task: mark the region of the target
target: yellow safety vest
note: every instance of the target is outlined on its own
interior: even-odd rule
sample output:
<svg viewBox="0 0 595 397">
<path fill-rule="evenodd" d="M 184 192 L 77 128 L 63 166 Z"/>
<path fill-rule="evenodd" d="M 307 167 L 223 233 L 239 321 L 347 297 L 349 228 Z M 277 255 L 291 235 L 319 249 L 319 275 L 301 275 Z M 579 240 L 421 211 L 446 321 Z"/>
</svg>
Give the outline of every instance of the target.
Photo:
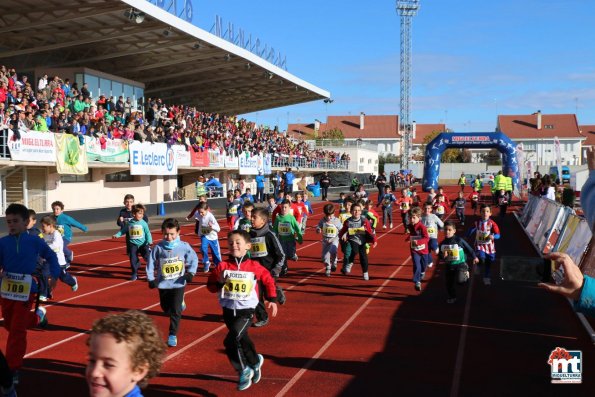
<svg viewBox="0 0 595 397">
<path fill-rule="evenodd" d="M 505 177 L 506 187 L 505 191 L 512 191 L 513 189 L 513 184 L 512 177 Z"/>
</svg>

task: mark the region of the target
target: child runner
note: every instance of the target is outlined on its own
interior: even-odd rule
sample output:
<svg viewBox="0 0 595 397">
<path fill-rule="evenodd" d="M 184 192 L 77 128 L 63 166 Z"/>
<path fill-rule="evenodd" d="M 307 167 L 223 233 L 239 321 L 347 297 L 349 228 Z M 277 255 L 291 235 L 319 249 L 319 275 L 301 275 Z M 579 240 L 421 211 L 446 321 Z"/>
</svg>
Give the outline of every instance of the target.
<svg viewBox="0 0 595 397">
<path fill-rule="evenodd" d="M 255 201 L 253 196 L 251 193 L 251 189 L 247 187 L 245 193 L 240 196 L 240 199 L 242 203 L 242 205 L 246 204 L 248 202 L 254 203 L 254 201 Z"/>
<path fill-rule="evenodd" d="M 138 270 L 140 266 L 140 262 L 138 258 L 139 253 L 143 259 L 148 263 L 150 254 L 150 246 L 152 243 L 152 237 L 148 225 L 144 220 L 145 207 L 141 204 L 137 204 L 132 208 L 133 219 L 124 224 L 123 228 L 112 237 L 117 239 L 126 233 L 126 243 L 130 260 L 131 272 L 130 280 L 134 281 L 138 279 Z"/>
<path fill-rule="evenodd" d="M 392 209 L 392 203 L 397 201 L 394 195 L 392 194 L 388 185 L 384 186 L 384 194 L 380 196 L 378 202 L 377 206 L 382 205 L 383 217 L 383 229 L 387 229 L 387 224 L 391 225 L 388 227 L 393 228 Z"/>
<path fill-rule="evenodd" d="M 376 234 L 376 228 L 378 224 L 379 219 L 379 215 L 374 209 L 374 205 L 372 200 L 365 202 L 362 200 L 360 200 L 360 205 L 363 209 L 362 214 L 365 218 L 369 220 L 372 231 L 375 236 Z M 370 248 L 370 244 L 366 242 L 366 254 L 369 254 Z"/>
<path fill-rule="evenodd" d="M 135 202 L 135 197 L 131 194 L 126 194 L 124 198 L 124 208 L 121 209 L 116 223 L 119 228 L 122 228 L 124 225 L 126 223 L 133 219 L 132 210 L 134 206 Z M 148 225 L 149 221 L 147 215 L 145 214 L 143 218 Z"/>
<path fill-rule="evenodd" d="M 338 200 L 339 208 L 339 213 L 341 213 L 345 212 L 345 206 L 346 194 L 343 192 L 341 192 L 339 196 L 339 202 Z"/>
<path fill-rule="evenodd" d="M 251 215 L 255 205 L 251 202 L 246 202 L 242 207 L 242 216 L 235 221 L 234 225 L 233 230 L 243 230 L 249 232 L 252 226 L 251 219 Z"/>
<path fill-rule="evenodd" d="M 185 218 L 187 221 L 194 217 L 195 221 L 195 234 L 199 235 L 199 230 L 198 232 L 199 224 L 197 218 L 197 214 L 199 207 L 200 203 L 204 202 L 206 203 L 208 199 L 206 195 L 201 195 L 198 202 L 188 215 Z"/>
<path fill-rule="evenodd" d="M 51 298 L 51 294 L 49 282 L 49 266 L 47 261 L 39 259 L 37 269 L 35 273 L 38 279 L 39 287 L 39 292 L 38 292 L 40 301 L 45 302 L 50 298 Z M 42 239 L 44 238 L 43 233 L 36 226 L 36 213 L 33 209 L 29 209 L 29 222 L 27 226 L 27 234 L 38 237 Z"/>
<path fill-rule="evenodd" d="M 46 311 L 44 307 L 37 307 L 32 311 L 39 285 L 32 279 L 36 271 L 39 257 L 46 260 L 49 264 L 50 274 L 54 279 L 60 275 L 60 268 L 56 254 L 52 251 L 44 241 L 38 237 L 29 235 L 26 228 L 29 221 L 29 211 L 24 205 L 12 203 L 5 209 L 5 219 L 9 235 L 0 239 L 0 270 L 3 274 L 1 282 L 0 303 L 4 320 L 3 324 L 8 332 L 6 344 L 6 358 L 15 384 L 18 384 L 18 371 L 22 366 L 27 344 L 27 329 L 47 325 Z"/>
<path fill-rule="evenodd" d="M 397 201 L 397 203 L 400 207 L 402 222 L 405 229 L 405 233 L 409 233 L 408 224 L 409 226 L 409 211 L 411 206 L 412 200 L 408 195 L 408 188 L 404 188 L 400 190 L 402 195 Z"/>
<path fill-rule="evenodd" d="M 272 216 L 272 212 L 273 213 L 277 206 L 277 204 L 274 197 L 273 196 L 269 196 L 268 199 L 268 204 L 266 208 L 268 212 L 269 218 L 269 220 Z"/>
<path fill-rule="evenodd" d="M 479 200 L 480 196 L 479 191 L 474 189 L 469 196 L 469 200 L 471 201 L 471 208 L 474 216 L 476 214 L 478 207 Z"/>
<path fill-rule="evenodd" d="M 241 206 L 241 202 L 239 198 L 240 196 L 240 191 L 236 189 L 235 191 L 228 191 L 227 196 L 227 209 L 226 213 L 227 217 L 227 224 L 229 229 L 232 230 L 239 213 Z"/>
<path fill-rule="evenodd" d="M 360 263 L 362 270 L 364 280 L 369 280 L 368 267 L 368 260 L 366 250 L 366 244 L 368 241 L 373 243 L 372 247 L 376 247 L 376 236 L 374 235 L 369 222 L 366 218 L 362 216 L 362 208 L 360 204 L 354 204 L 351 209 L 353 215 L 345 221 L 339 233 L 339 238 L 343 240 L 346 244 L 346 248 L 349 247 L 345 252 L 343 266 L 341 272 L 345 275 L 351 272 L 356 253 L 359 253 Z"/>
<path fill-rule="evenodd" d="M 244 231 L 238 230 L 228 233 L 228 239 L 230 254 L 229 260 L 222 262 L 209 276 L 207 287 L 209 291 L 219 294 L 219 302 L 223 309 L 223 315 L 224 321 L 229 331 L 224 341 L 225 351 L 230 362 L 239 375 L 238 390 L 244 390 L 250 387 L 252 383 L 258 383 L 261 378 L 261 373 L 264 357 L 256 351 L 254 344 L 248 334 L 255 308 L 258 304 L 259 282 L 263 284 L 266 298 L 269 302 L 268 306 L 272 311 L 272 316 L 275 317 L 277 313 L 276 294 L 275 282 L 269 271 L 256 261 L 248 258 L 248 251 L 251 247 L 249 234 Z"/>
<path fill-rule="evenodd" d="M 338 233 L 342 228 L 343 224 L 339 219 L 334 216 L 335 208 L 333 204 L 326 204 L 323 209 L 325 216 L 318 224 L 316 230 L 317 234 L 322 232 L 322 260 L 326 267 L 325 275 L 330 278 L 331 272 L 336 271 L 337 265 L 337 256 L 339 240 Z"/>
<path fill-rule="evenodd" d="M 281 272 L 286 259 L 280 242 L 277 236 L 271 231 L 267 211 L 262 208 L 257 208 L 252 211 L 252 230 L 250 230 L 251 244 L 251 248 L 250 253 L 252 258 L 257 261 L 264 267 L 269 270 L 275 280 L 276 286 L 276 293 L 279 304 L 283 305 L 286 300 L 285 294 L 276 281 Z M 256 321 L 252 326 L 261 327 L 268 323 L 268 314 L 265 307 L 263 289 L 261 285 L 259 299 L 259 303 L 255 309 L 255 317 Z"/>
<path fill-rule="evenodd" d="M 436 194 L 434 188 L 430 188 L 430 190 L 427 197 L 426 202 L 427 203 L 429 203 L 433 205 L 434 203 L 435 198 Z"/>
<path fill-rule="evenodd" d="M 302 214 L 302 219 L 301 224 L 302 228 L 302 232 L 304 235 L 307 227 L 307 223 L 308 215 L 313 215 L 313 210 L 310 202 L 308 199 L 309 195 L 307 191 L 304 191 L 303 195 L 303 199 L 302 203 L 303 203 L 305 209 Z M 298 202 L 299 204 L 299 200 L 298 198 Z M 298 197 L 297 195 L 296 198 Z"/>
<path fill-rule="evenodd" d="M 279 205 L 285 200 L 285 193 L 282 189 L 279 193 L 277 198 L 276 199 L 276 204 Z"/>
<path fill-rule="evenodd" d="M 466 200 L 464 197 L 464 193 L 463 191 L 459 191 L 458 196 L 451 204 L 451 209 L 453 206 L 456 210 L 456 213 L 457 217 L 461 224 L 462 225 L 466 224 L 465 223 L 465 215 L 464 211 L 465 211 Z"/>
<path fill-rule="evenodd" d="M 456 230 L 455 224 L 451 221 L 445 222 L 445 238 L 440 244 L 440 258 L 446 263 L 446 285 L 448 296 L 447 303 L 451 304 L 456 302 L 455 279 L 459 285 L 464 283 L 469 279 L 469 268 L 466 262 L 467 257 L 473 258 L 474 265 L 479 261 L 469 244 L 463 239 L 455 234 Z"/>
<path fill-rule="evenodd" d="M 209 259 L 208 251 L 210 247 L 214 266 L 218 266 L 221 261 L 220 247 L 218 240 L 218 232 L 220 231 L 220 227 L 214 215 L 209 211 L 209 207 L 207 203 L 200 203 L 198 211 L 197 220 L 199 224 L 199 234 L 201 241 L 201 250 L 203 257 L 203 272 L 209 272 L 211 263 Z"/>
<path fill-rule="evenodd" d="M 444 189 L 443 187 L 439 187 L 438 190 L 438 195 L 442 195 L 443 201 L 445 202 L 445 206 L 448 207 L 450 206 L 450 201 L 447 195 L 445 194 Z"/>
<path fill-rule="evenodd" d="M 64 204 L 60 201 L 54 201 L 51 205 L 55 219 L 56 217 L 57 228 L 63 236 L 64 245 L 63 249 L 67 265 L 69 267 L 74 257 L 73 252 L 68 247 L 72 240 L 72 227 L 75 227 L 85 232 L 89 231 L 87 227 L 68 215 L 64 213 Z"/>
<path fill-rule="evenodd" d="M 506 215 L 507 209 L 509 202 L 508 194 L 504 190 L 500 190 L 498 195 L 499 213 L 500 219 L 504 219 L 505 215 Z"/>
<path fill-rule="evenodd" d="M 410 234 L 409 238 L 410 242 L 410 248 L 413 264 L 414 275 L 413 280 L 416 291 L 421 291 L 421 282 L 425 276 L 427 254 L 429 253 L 428 247 L 429 237 L 426 227 L 420 222 L 421 218 L 421 209 L 417 207 L 412 209 L 411 218 L 411 222 L 408 227 Z"/>
<path fill-rule="evenodd" d="M 150 379 L 154 377 L 159 373 L 166 349 L 157 328 L 151 319 L 145 314 L 139 311 L 129 311 L 122 313 L 109 315 L 94 322 L 87 343 L 89 349 L 86 376 L 90 397 L 116 396 L 135 397 L 142 397 L 140 388 L 145 387 Z"/>
<path fill-rule="evenodd" d="M 421 203 L 421 200 L 417 193 L 417 192 L 416 188 L 412 188 L 410 197 L 412 200 L 412 206 L 415 207 L 420 207 Z"/>
<path fill-rule="evenodd" d="M 481 219 L 475 222 L 473 228 L 468 231 L 468 237 L 475 233 L 475 251 L 476 255 L 479 259 L 479 266 L 484 267 L 484 276 L 483 281 L 485 285 L 491 285 L 490 272 L 491 264 L 495 262 L 496 251 L 494 241 L 495 240 L 500 238 L 500 231 L 498 225 L 490 218 L 491 214 L 491 207 L 486 204 L 482 204 L 480 210 Z M 475 272 L 479 274 L 479 269 L 477 266 Z"/>
<path fill-rule="evenodd" d="M 288 269 L 287 262 L 289 258 L 296 258 L 293 260 L 297 260 L 296 247 L 296 239 L 301 245 L 303 238 L 301 227 L 292 213 L 291 203 L 286 199 L 281 205 L 281 214 L 275 218 L 274 222 L 273 229 L 279 238 L 285 257 L 284 263 L 281 272 L 279 276 L 283 277 L 287 275 Z"/>
<path fill-rule="evenodd" d="M 147 265 L 147 275 L 148 285 L 150 289 L 158 288 L 161 308 L 170 318 L 169 331 L 167 343 L 170 347 L 177 346 L 177 335 L 182 314 L 186 306 L 184 300 L 185 286 L 190 283 L 197 271 L 198 261 L 197 255 L 188 243 L 180 240 L 180 225 L 176 219 L 168 218 L 163 221 L 161 229 L 164 237 L 162 241 L 155 245 L 151 253 L 150 259 Z"/>
<path fill-rule="evenodd" d="M 77 278 L 68 273 L 63 251 L 63 241 L 62 236 L 56 228 L 56 220 L 51 216 L 44 216 L 41 220 L 41 224 L 45 241 L 52 250 L 56 253 L 61 270 L 60 274 L 58 278 L 63 282 L 71 287 L 72 291 L 76 292 L 78 288 Z M 51 292 L 55 287 L 58 279 L 53 279 L 49 289 L 48 296 Z"/>
<path fill-rule="evenodd" d="M 447 205 L 445 200 L 445 196 L 441 194 L 437 194 L 435 199 L 434 206 L 434 211 L 437 216 L 441 219 L 443 218 L 446 212 Z"/>
<path fill-rule="evenodd" d="M 433 266 L 432 251 L 436 254 L 439 254 L 438 247 L 438 229 L 444 227 L 444 223 L 442 221 L 439 217 L 432 213 L 433 207 L 430 203 L 426 203 L 424 207 L 424 213 L 421 218 L 423 224 L 426 228 L 428 233 L 429 239 L 428 248 L 429 248 L 426 260 L 427 267 L 430 268 Z"/>
</svg>

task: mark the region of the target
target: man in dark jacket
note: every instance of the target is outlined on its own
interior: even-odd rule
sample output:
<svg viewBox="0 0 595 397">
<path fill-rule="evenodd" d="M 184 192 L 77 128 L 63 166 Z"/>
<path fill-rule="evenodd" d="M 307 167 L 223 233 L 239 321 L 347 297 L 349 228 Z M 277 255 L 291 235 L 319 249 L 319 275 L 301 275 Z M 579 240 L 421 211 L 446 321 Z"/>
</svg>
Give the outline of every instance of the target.
<svg viewBox="0 0 595 397">
<path fill-rule="evenodd" d="M 321 177 L 319 182 L 321 187 L 322 195 L 322 201 L 327 200 L 328 190 L 329 186 L 331 185 L 331 181 L 329 176 L 327 172 L 325 172 L 322 177 Z"/>
</svg>

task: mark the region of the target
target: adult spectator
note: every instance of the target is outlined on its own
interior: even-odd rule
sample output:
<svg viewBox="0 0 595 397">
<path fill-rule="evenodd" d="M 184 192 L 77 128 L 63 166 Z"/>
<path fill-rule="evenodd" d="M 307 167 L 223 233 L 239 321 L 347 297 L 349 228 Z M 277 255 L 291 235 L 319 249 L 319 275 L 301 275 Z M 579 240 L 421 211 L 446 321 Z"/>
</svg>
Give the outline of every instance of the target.
<svg viewBox="0 0 595 397">
<path fill-rule="evenodd" d="M 331 180 L 327 172 L 324 172 L 324 173 L 320 179 L 319 182 L 321 189 L 322 200 L 324 201 L 327 200 L 328 190 L 328 189 L 331 184 Z"/>
<path fill-rule="evenodd" d="M 287 170 L 285 174 L 285 193 L 293 193 L 293 185 L 295 178 L 294 174 L 292 172 L 291 168 L 287 168 Z"/>
<path fill-rule="evenodd" d="M 83 83 L 83 87 L 81 88 L 80 92 L 84 99 L 90 98 L 91 96 L 91 94 L 88 88 L 88 84 L 87 83 Z"/>
<path fill-rule="evenodd" d="M 282 179 L 281 173 L 278 170 L 272 178 L 271 177 L 271 182 L 273 186 L 274 192 L 274 197 L 278 197 L 280 189 L 281 189 Z"/>
<path fill-rule="evenodd" d="M 259 172 L 255 179 L 256 181 L 257 192 L 256 195 L 256 203 L 260 203 L 264 202 L 264 197 L 265 179 L 260 170 Z"/>
<path fill-rule="evenodd" d="M 359 180 L 358 180 L 357 176 L 354 176 L 351 182 L 351 185 L 350 190 L 355 192 L 360 184 Z"/>
<path fill-rule="evenodd" d="M 553 201 L 555 201 L 555 189 L 552 185 L 551 178 L 549 174 L 547 174 L 543 176 L 542 180 L 542 184 L 543 186 L 541 195 L 544 197 Z M 581 202 L 583 201 L 581 196 Z"/>
<path fill-rule="evenodd" d="M 383 171 L 378 177 L 376 180 L 376 185 L 378 189 L 379 193 L 379 197 L 383 195 L 384 193 L 384 188 L 387 182 L 386 175 L 387 174 Z"/>
<path fill-rule="evenodd" d="M 589 276 L 585 276 L 581 273 L 580 269 L 566 253 L 554 252 L 549 255 L 549 258 L 553 260 L 564 269 L 564 278 L 560 285 L 541 283 L 539 285 L 547 290 L 558 293 L 573 300 L 576 310 L 590 316 L 595 317 L 595 278 Z M 592 232 L 595 231 L 595 152 L 591 147 L 587 153 L 587 159 L 589 170 L 589 177 L 587 181 L 584 185 L 581 192 L 581 203 L 585 217 Z"/>
<path fill-rule="evenodd" d="M 389 176 L 389 182 L 391 187 L 391 191 L 394 192 L 396 191 L 397 181 L 397 176 L 396 176 L 394 171 L 392 171 Z"/>
</svg>

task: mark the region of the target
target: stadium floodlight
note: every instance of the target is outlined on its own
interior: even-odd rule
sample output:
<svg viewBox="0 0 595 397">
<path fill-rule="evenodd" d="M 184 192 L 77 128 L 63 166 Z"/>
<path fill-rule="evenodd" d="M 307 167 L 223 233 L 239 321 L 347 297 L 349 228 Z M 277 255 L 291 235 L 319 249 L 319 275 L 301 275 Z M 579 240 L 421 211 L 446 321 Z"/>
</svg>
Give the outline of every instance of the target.
<svg viewBox="0 0 595 397">
<path fill-rule="evenodd" d="M 131 21 L 133 21 L 138 24 L 142 23 L 144 21 L 145 17 L 145 13 L 139 11 L 133 8 L 131 8 L 124 11 L 124 16 Z"/>
<path fill-rule="evenodd" d="M 335 102 L 334 101 L 334 100 L 330 98 L 326 98 L 322 101 L 327 104 Z"/>
<path fill-rule="evenodd" d="M 251 68 L 251 64 L 250 63 L 246 63 L 245 65 L 245 69 L 248 70 L 252 69 Z"/>
<path fill-rule="evenodd" d="M 195 43 L 195 45 L 194 43 L 192 48 L 196 50 L 196 49 L 200 49 L 201 48 L 201 44 L 198 42 Z"/>
<path fill-rule="evenodd" d="M 162 32 L 163 36 L 168 37 L 170 36 L 172 32 L 172 29 L 173 28 L 169 27 Z"/>
<path fill-rule="evenodd" d="M 226 54 L 224 58 L 225 60 L 225 61 L 229 62 L 231 60 L 231 56 L 228 52 L 228 54 Z"/>
</svg>

